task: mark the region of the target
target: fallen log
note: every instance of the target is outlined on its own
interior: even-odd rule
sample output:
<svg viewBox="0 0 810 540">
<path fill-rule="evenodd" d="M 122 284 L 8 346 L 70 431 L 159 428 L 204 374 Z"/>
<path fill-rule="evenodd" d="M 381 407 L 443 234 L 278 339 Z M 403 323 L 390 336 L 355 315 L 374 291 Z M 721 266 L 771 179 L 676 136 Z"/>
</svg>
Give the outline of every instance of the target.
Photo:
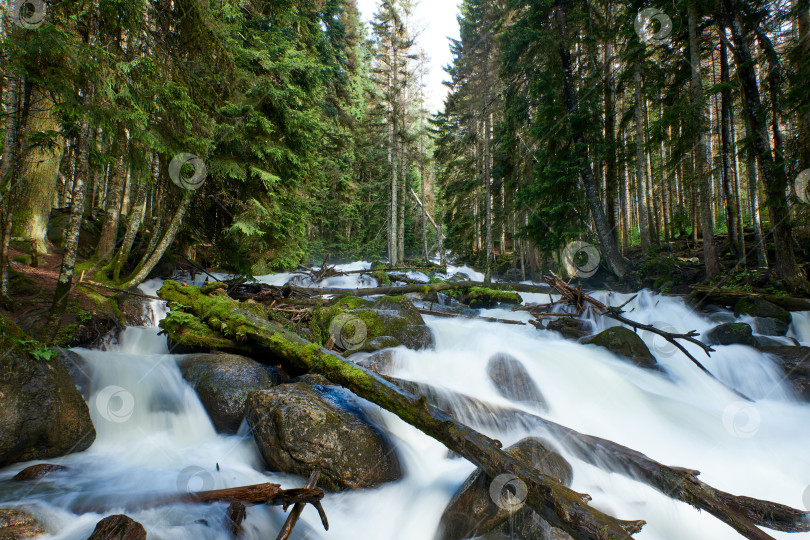
<svg viewBox="0 0 810 540">
<path fill-rule="evenodd" d="M 692 285 L 693 292 L 687 297 L 695 306 L 700 307 L 707 304 L 715 304 L 726 307 L 732 307 L 742 298 L 748 296 L 753 296 L 761 298 L 770 302 L 788 311 L 810 311 L 810 300 L 803 298 L 768 294 L 729 289 L 725 289 L 707 286 Z"/>
<path fill-rule="evenodd" d="M 374 372 L 345 360 L 329 351 L 272 324 L 258 316 L 238 308 L 238 303 L 221 294 L 210 296 L 202 293 L 200 287 L 184 286 L 168 280 L 158 292 L 160 297 L 184 309 L 212 327 L 244 340 L 252 340 L 266 347 L 267 353 L 286 362 L 299 369 L 321 374 L 334 383 L 393 413 L 483 469 L 492 479 L 501 474 L 513 474 L 526 484 L 528 491 L 526 503 L 551 524 L 566 531 L 576 539 L 602 540 L 607 538 L 628 539 L 642 528 L 644 521 L 623 521 L 603 513 L 588 505 L 590 497 L 573 491 L 547 476 L 538 473 L 529 466 L 503 451 L 500 442 L 485 436 L 462 424 L 421 398 L 400 389 Z"/>
<path fill-rule="evenodd" d="M 305 503 L 296 503 L 290 513 L 281 530 L 276 540 L 287 540 L 291 534 L 305 506 Z M 316 486 L 320 471 L 313 471 L 305 486 L 307 488 L 313 488 Z M 320 506 L 319 501 L 315 506 L 319 511 L 325 530 L 329 529 L 325 514 Z"/>
<path fill-rule="evenodd" d="M 482 317 L 444 311 L 421 308 L 417 308 L 420 314 L 448 318 L 461 318 L 485 320 L 485 321 L 499 323 L 515 325 L 525 325 L 526 323 L 522 321 L 511 320 L 488 317 Z"/>
<path fill-rule="evenodd" d="M 587 463 L 647 484 L 662 493 L 713 515 L 733 528 L 747 538 L 767 539 L 771 537 L 755 526 L 760 526 L 783 532 L 810 532 L 810 512 L 801 511 L 778 503 L 729 494 L 704 483 L 697 478 L 700 473 L 686 468 L 666 466 L 639 452 L 605 439 L 581 433 L 525 411 L 491 404 L 447 389 L 439 389 L 428 384 L 386 377 L 391 382 L 425 398 L 430 403 L 444 410 L 457 419 L 482 423 L 488 428 L 504 431 L 519 429 L 544 429 L 576 457 Z"/>
<path fill-rule="evenodd" d="M 476 287 L 507 291 L 547 294 L 551 291 L 550 287 L 543 285 L 538 286 L 534 285 L 496 283 L 486 284 L 482 282 L 467 282 L 450 282 L 431 283 L 403 286 L 393 286 L 357 289 L 323 288 L 315 288 L 305 289 L 308 293 L 319 295 L 328 295 L 351 294 L 357 296 L 392 295 L 399 295 L 411 293 L 418 293 L 439 292 L 449 290 L 462 290 Z"/>
<path fill-rule="evenodd" d="M 207 504 L 220 502 L 229 503 L 240 502 L 246 504 L 266 504 L 286 507 L 299 503 L 306 503 L 315 504 L 324 498 L 324 491 L 319 488 L 304 488 L 282 489 L 279 484 L 265 483 L 253 485 L 182 494 L 156 498 L 152 505 L 161 505 L 179 503 L 196 503 Z"/>
</svg>

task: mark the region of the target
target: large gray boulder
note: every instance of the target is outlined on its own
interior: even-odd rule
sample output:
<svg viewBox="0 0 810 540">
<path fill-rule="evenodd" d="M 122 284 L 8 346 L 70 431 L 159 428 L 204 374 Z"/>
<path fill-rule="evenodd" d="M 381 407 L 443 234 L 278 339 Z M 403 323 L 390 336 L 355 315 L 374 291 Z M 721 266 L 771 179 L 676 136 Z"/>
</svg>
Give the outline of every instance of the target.
<svg viewBox="0 0 810 540">
<path fill-rule="evenodd" d="M 609 328 L 583 341 L 583 343 L 596 345 L 604 348 L 610 351 L 616 355 L 628 359 L 640 367 L 652 369 L 658 369 L 659 367 L 654 357 L 642 339 L 633 331 L 624 327 L 617 326 Z"/>
<path fill-rule="evenodd" d="M 791 323 L 791 316 L 788 311 L 766 300 L 756 296 L 749 296 L 741 298 L 735 305 L 734 310 L 735 315 L 748 315 L 752 317 L 773 318 L 781 321 L 787 324 Z"/>
<path fill-rule="evenodd" d="M 372 423 L 351 394 L 338 387 L 311 383 L 305 381 L 282 384 L 274 388 L 250 393 L 247 403 L 246 417 L 262 455 L 270 470 L 307 476 L 314 470 L 321 470 L 319 485 L 327 489 L 338 490 L 345 488 L 365 488 L 400 479 L 402 475 L 400 464 L 395 449 L 384 433 Z"/>
<path fill-rule="evenodd" d="M 228 353 L 212 353 L 208 354 L 194 354 L 185 357 L 178 362 L 182 375 L 196 391 L 217 430 L 224 433 L 236 433 L 245 415 L 245 406 L 249 392 L 270 388 L 279 384 L 284 380 L 285 376 L 279 369 L 261 364 L 249 358 Z"/>
<path fill-rule="evenodd" d="M 437 540 L 461 540 L 480 536 L 496 538 L 504 525 L 513 525 L 510 531 L 511 538 L 529 538 L 529 529 L 536 529 L 534 512 L 522 504 L 526 494 L 522 492 L 519 479 L 503 475 L 494 479 L 490 477 L 479 468 L 470 475 L 448 504 L 441 517 Z M 573 471 L 569 463 L 561 456 L 550 448 L 546 441 L 534 438 L 527 438 L 504 450 L 509 454 L 534 467 L 537 471 L 556 479 L 566 486 L 570 486 L 573 476 Z M 509 491 L 516 497 L 510 500 Z"/>
<path fill-rule="evenodd" d="M 769 355 L 779 364 L 792 386 L 797 395 L 807 401 L 810 401 L 810 347 L 798 346 L 768 346 L 760 348 L 760 351 Z"/>
<path fill-rule="evenodd" d="M 9 336 L 22 336 L 18 328 L 6 319 L 2 319 L 5 354 L 0 360 L 0 467 L 17 462 L 55 457 L 87 449 L 95 439 L 95 432 L 90 416 L 88 407 L 70 376 L 59 361 L 33 358 L 29 351 L 17 346 L 22 337 L 13 338 Z"/>
<path fill-rule="evenodd" d="M 757 341 L 753 335 L 751 326 L 744 323 L 725 323 L 714 327 L 705 334 L 705 342 L 710 345 L 738 345 L 757 346 Z"/>
<path fill-rule="evenodd" d="M 106 517 L 99 521 L 88 540 L 144 540 L 148 537 L 143 526 L 128 516 L 119 514 Z"/>
<path fill-rule="evenodd" d="M 547 409 L 547 404 L 542 394 L 522 363 L 511 355 L 504 353 L 497 353 L 488 360 L 487 373 L 497 390 L 502 396 L 515 401 L 532 403 L 542 409 Z"/>
</svg>

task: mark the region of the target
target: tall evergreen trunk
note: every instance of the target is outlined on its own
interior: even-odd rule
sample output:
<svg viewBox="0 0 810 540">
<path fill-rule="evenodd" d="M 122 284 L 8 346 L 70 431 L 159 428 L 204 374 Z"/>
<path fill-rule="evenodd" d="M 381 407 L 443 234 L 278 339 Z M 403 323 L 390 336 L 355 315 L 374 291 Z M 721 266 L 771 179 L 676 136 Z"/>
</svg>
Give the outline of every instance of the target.
<svg viewBox="0 0 810 540">
<path fill-rule="evenodd" d="M 492 189 L 491 152 L 490 145 L 490 124 L 492 120 L 492 114 L 485 114 L 482 128 L 483 148 L 484 182 L 485 184 L 485 212 L 486 244 L 485 248 L 486 252 L 485 283 L 490 283 L 492 278 L 492 264 L 494 255 L 493 242 L 493 235 L 492 226 L 493 226 Z"/>
<path fill-rule="evenodd" d="M 797 13 L 798 38 L 796 59 L 798 73 L 807 81 L 810 76 L 810 10 L 806 0 L 795 0 Z M 800 161 L 798 170 L 802 171 L 810 167 L 810 106 L 806 105 L 798 113 L 799 134 L 796 141 L 799 146 L 798 156 Z"/>
<path fill-rule="evenodd" d="M 107 191 L 105 210 L 105 216 L 96 253 L 97 258 L 102 262 L 109 262 L 113 256 L 117 240 L 124 186 L 128 167 L 125 157 L 127 146 L 127 140 L 126 130 L 123 124 L 119 123 L 116 132 L 116 137 L 113 146 L 113 151 L 117 158 L 114 170 L 112 172 Z"/>
<path fill-rule="evenodd" d="M 604 121 L 606 158 L 605 159 L 605 201 L 608 224 L 614 236 L 614 240 L 618 245 L 621 241 L 617 212 L 618 208 L 618 172 L 616 152 L 616 118 L 613 75 L 613 42 L 609 37 L 604 46 L 603 58 L 604 68 L 604 99 L 605 117 Z M 606 7 L 609 25 L 612 18 L 611 7 L 608 3 Z"/>
<path fill-rule="evenodd" d="M 0 219 L 0 299 L 9 299 L 9 249 L 11 237 L 12 218 L 11 211 L 14 194 L 16 170 L 18 163 L 19 139 L 18 135 L 20 116 L 20 78 L 14 74 L 8 74 L 2 96 L 2 106 L 5 115 L 3 157 L 0 167 Z"/>
<path fill-rule="evenodd" d="M 637 66 L 634 74 L 636 142 L 636 193 L 638 212 L 638 223 L 642 250 L 645 256 L 651 245 L 648 217 L 648 206 L 646 184 L 646 172 L 645 141 L 643 115 L 643 100 L 640 66 Z"/>
<path fill-rule="evenodd" d="M 726 213 L 731 251 L 744 266 L 745 262 L 744 242 L 742 233 L 739 227 L 739 219 L 738 196 L 735 189 L 734 168 L 732 160 L 733 149 L 731 131 L 731 108 L 733 104 L 729 79 L 729 68 L 725 41 L 720 37 L 720 80 L 722 85 L 720 118 L 721 132 L 722 182 L 726 205 Z"/>
<path fill-rule="evenodd" d="M 193 192 L 186 190 L 181 201 L 164 233 L 151 254 L 145 254 L 138 266 L 122 287 L 128 289 L 140 285 L 148 276 L 161 259 L 168 248 L 173 242 L 177 233 L 179 230 L 184 216 L 190 204 Z"/>
<path fill-rule="evenodd" d="M 401 170 L 400 193 L 398 199 L 398 215 L 397 246 L 397 258 L 400 263 L 405 262 L 405 213 L 407 198 L 406 190 L 407 188 L 407 174 L 408 168 L 407 153 L 407 149 L 405 141 L 402 142 L 401 157 L 402 157 Z"/>
<path fill-rule="evenodd" d="M 57 102 L 54 96 L 47 90 L 34 83 L 31 90 L 23 121 L 22 136 L 24 143 L 24 148 L 20 156 L 20 164 L 18 188 L 19 198 L 14 210 L 12 232 L 14 236 L 36 241 L 37 252 L 44 253 L 47 249 L 46 235 L 48 222 L 56 193 L 60 165 L 65 143 L 61 134 L 50 140 L 32 143 L 32 138 L 44 133 L 60 132 L 61 128 L 56 112 Z"/>
<path fill-rule="evenodd" d="M 150 185 L 158 178 L 159 172 L 160 160 L 157 152 L 153 152 L 151 174 L 149 181 L 142 178 L 138 184 L 138 190 L 136 199 L 129 213 L 126 232 L 120 248 L 115 257 L 113 264 L 113 280 L 118 281 L 121 271 L 128 259 L 138 231 L 142 223 L 145 209 L 145 204 Z"/>
<path fill-rule="evenodd" d="M 65 235 L 63 250 L 64 250 L 61 266 L 54 293 L 54 297 L 42 335 L 42 340 L 48 343 L 53 342 L 57 334 L 62 318 L 67 307 L 72 284 L 80 234 L 85 206 L 85 196 L 87 189 L 86 177 L 89 169 L 90 149 L 90 140 L 91 134 L 89 120 L 86 116 L 82 119 L 80 133 L 79 165 L 71 195 L 70 216 L 69 222 Z M 89 97 L 85 95 L 85 106 L 89 105 Z"/>
<path fill-rule="evenodd" d="M 698 30 L 698 15 L 695 0 L 690 0 L 688 7 L 688 23 L 691 72 L 691 97 L 693 112 L 692 126 L 695 142 L 693 149 L 696 178 L 699 187 L 698 196 L 699 213 L 703 238 L 703 249 L 706 277 L 711 278 L 720 272 L 720 265 L 714 242 L 713 220 L 711 202 L 711 179 L 707 159 L 707 140 L 708 136 L 705 115 L 705 103 L 703 87 L 700 50 Z"/>
<path fill-rule="evenodd" d="M 765 122 L 766 115 L 762 105 L 754 67 L 754 61 L 751 55 L 749 45 L 746 40 L 738 0 L 723 0 L 725 23 L 731 32 L 737 69 L 742 91 L 746 114 L 749 120 L 753 136 L 752 144 L 761 166 L 767 196 L 766 201 L 769 211 L 775 248 L 775 266 L 778 276 L 796 290 L 806 290 L 810 289 L 805 277 L 797 263 L 792 245 L 793 239 L 792 230 L 786 197 L 787 179 L 784 162 L 775 159 L 771 151 L 767 126 Z"/>
<path fill-rule="evenodd" d="M 566 107 L 571 119 L 572 135 L 578 158 L 581 177 L 583 182 L 605 261 L 608 267 L 617 277 L 622 278 L 626 272 L 624 261 L 617 248 L 605 214 L 593 174 L 589 157 L 586 150 L 581 120 L 577 119 L 578 109 L 577 99 L 573 83 L 573 71 L 570 51 L 568 47 L 569 41 L 567 33 L 567 18 L 565 4 L 565 0 L 555 0 L 556 13 L 559 36 L 559 54 L 564 74 L 564 96 Z"/>
</svg>

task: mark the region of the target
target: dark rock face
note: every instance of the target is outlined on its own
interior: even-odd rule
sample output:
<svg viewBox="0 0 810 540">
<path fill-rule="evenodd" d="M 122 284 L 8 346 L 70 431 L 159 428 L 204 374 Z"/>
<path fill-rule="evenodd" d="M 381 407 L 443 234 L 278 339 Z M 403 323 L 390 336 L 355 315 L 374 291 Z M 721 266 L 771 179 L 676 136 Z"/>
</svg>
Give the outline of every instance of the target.
<svg viewBox="0 0 810 540">
<path fill-rule="evenodd" d="M 759 334 L 767 336 L 784 336 L 787 334 L 790 325 L 781 320 L 771 317 L 756 317 L 753 322 L 755 331 Z"/>
<path fill-rule="evenodd" d="M 624 327 L 611 327 L 601 332 L 595 336 L 584 341 L 584 343 L 597 345 L 607 349 L 617 355 L 626 358 L 630 360 L 640 367 L 655 369 L 659 368 L 655 358 L 641 338 L 636 333 L 629 329 Z"/>
<path fill-rule="evenodd" d="M 757 342 L 752 333 L 752 329 L 748 324 L 742 323 L 725 323 L 717 326 L 708 331 L 705 336 L 705 342 L 710 345 L 738 345 L 756 346 Z"/>
<path fill-rule="evenodd" d="M 791 316 L 789 312 L 778 306 L 764 299 L 754 296 L 748 296 L 740 299 L 734 307 L 734 313 L 738 316 L 744 314 L 754 317 L 773 318 L 781 321 L 789 325 L 791 321 Z"/>
<path fill-rule="evenodd" d="M 236 433 L 245 415 L 245 406 L 249 392 L 270 388 L 279 384 L 284 380 L 284 374 L 276 368 L 263 365 L 249 358 L 225 353 L 189 355 L 178 362 L 183 376 L 196 391 L 217 430 L 224 433 Z"/>
<path fill-rule="evenodd" d="M 54 457 L 87 449 L 95 439 L 95 431 L 90 418 L 88 407 L 65 368 L 57 361 L 38 361 L 14 349 L 0 362 L 0 467 L 17 462 Z"/>
<path fill-rule="evenodd" d="M 100 520 L 88 540 L 145 540 L 147 536 L 143 526 L 126 515 L 113 515 Z"/>
<path fill-rule="evenodd" d="M 394 353 L 390 350 L 381 350 L 357 362 L 357 364 L 377 373 L 385 375 L 390 374 L 394 366 Z"/>
<path fill-rule="evenodd" d="M 487 370 L 488 375 L 500 394 L 509 399 L 516 401 L 531 402 L 543 409 L 547 409 L 547 404 L 540 391 L 521 362 L 515 358 L 505 353 L 499 353 L 492 356 L 489 360 Z"/>
<path fill-rule="evenodd" d="M 14 540 L 32 538 L 39 536 L 45 533 L 45 529 L 33 516 L 22 510 L 16 509 L 4 509 L 0 508 L 0 540 Z"/>
<path fill-rule="evenodd" d="M 12 478 L 15 481 L 28 481 L 42 478 L 52 473 L 68 470 L 69 468 L 61 465 L 49 464 L 45 463 L 31 466 L 24 469 Z"/>
<path fill-rule="evenodd" d="M 493 480 L 480 469 L 476 469 L 467 479 L 451 500 L 443 512 L 437 537 L 440 540 L 461 540 L 486 535 L 496 535 L 505 531 L 500 530 L 503 525 L 520 524 L 509 532 L 511 538 L 529 538 L 523 535 L 513 536 L 517 530 L 534 529 L 535 513 L 524 506 L 521 498 L 525 498 L 525 493 L 521 493 L 520 479 L 502 475 Z M 540 472 L 559 480 L 566 486 L 570 486 L 573 476 L 571 465 L 561 456 L 549 448 L 548 443 L 540 439 L 527 438 L 506 449 L 507 453 L 532 465 Z M 509 498 L 510 491 L 514 498 Z"/>
<path fill-rule="evenodd" d="M 84 399 L 89 400 L 91 395 L 92 385 L 91 370 L 84 358 L 77 353 L 67 349 L 59 349 L 57 356 L 57 360 L 67 372 Z"/>
<path fill-rule="evenodd" d="M 457 272 L 451 276 L 446 280 L 449 282 L 457 282 L 470 281 L 471 279 L 469 275 L 463 272 Z"/>
<path fill-rule="evenodd" d="M 770 355 L 781 367 L 790 381 L 796 393 L 806 401 L 810 401 L 810 347 L 798 346 L 770 346 L 759 348 L 762 352 Z"/>
<path fill-rule="evenodd" d="M 521 282 L 523 278 L 523 274 L 519 268 L 509 268 L 504 274 L 502 279 L 506 282 L 511 283 L 517 283 Z"/>
<path fill-rule="evenodd" d="M 591 324 L 586 321 L 566 317 L 562 317 L 551 321 L 546 326 L 547 330 L 555 331 L 559 333 L 564 337 L 569 339 L 578 340 L 589 335 L 592 331 Z"/>
<path fill-rule="evenodd" d="M 421 315 L 407 297 L 383 297 L 376 300 L 354 297 L 344 297 L 335 300 L 332 304 L 318 313 L 315 318 L 323 336 L 332 338 L 337 348 L 349 352 L 370 352 L 402 345 L 410 349 L 418 350 L 431 347 L 433 343 L 433 338 Z"/>
<path fill-rule="evenodd" d="M 246 415 L 255 439 L 270 470 L 294 473 L 307 477 L 315 469 L 322 471 L 319 485 L 327 489 L 338 490 L 342 488 L 365 488 L 400 479 L 402 475 L 400 464 L 395 449 L 381 430 L 374 426 L 348 393 L 337 387 L 296 382 L 282 385 L 271 389 L 253 392 L 248 397 Z"/>
</svg>

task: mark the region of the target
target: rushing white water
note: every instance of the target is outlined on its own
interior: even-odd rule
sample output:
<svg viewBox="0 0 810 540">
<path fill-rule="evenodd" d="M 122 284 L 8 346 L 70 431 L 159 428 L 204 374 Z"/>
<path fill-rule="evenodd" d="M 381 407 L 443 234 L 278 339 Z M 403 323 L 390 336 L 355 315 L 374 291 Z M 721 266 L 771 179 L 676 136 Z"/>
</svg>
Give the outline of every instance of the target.
<svg viewBox="0 0 810 540">
<path fill-rule="evenodd" d="M 501 351 L 520 359 L 550 405 L 544 417 L 583 432 L 603 437 L 638 450 L 663 463 L 701 470 L 701 479 L 723 490 L 804 508 L 810 477 L 810 405 L 797 401 L 778 367 L 765 355 L 744 346 L 718 347 L 710 359 L 698 347 L 688 347 L 721 381 L 756 400 L 750 404 L 701 372 L 682 354 L 654 335 L 640 334 L 667 372 L 657 373 L 635 367 L 602 349 L 562 339 L 558 334 L 524 327 L 470 320 L 427 317 L 436 345 L 427 351 L 395 350 L 396 376 L 451 389 L 487 401 L 540 413 L 524 404 L 511 402 L 499 395 L 486 373 L 488 359 Z M 98 438 L 89 450 L 48 461 L 69 466 L 70 470 L 24 486 L 8 480 L 27 463 L 0 470 L 0 504 L 27 507 L 44 522 L 52 538 L 85 540 L 101 516 L 124 512 L 143 524 L 151 539 L 230 539 L 224 523 L 225 505 L 172 505 L 144 510 L 138 501 L 179 491 L 222 488 L 270 481 L 300 488 L 305 479 L 266 471 L 257 448 L 245 427 L 234 437 L 217 434 L 193 390 L 183 381 L 175 360 L 155 327 L 127 329 L 108 351 L 77 350 L 86 360 L 93 387 L 89 403 Z M 328 495 L 323 503 L 332 527 L 324 533 L 314 509 L 307 507 L 292 538 L 331 539 L 432 540 L 445 505 L 474 467 L 463 459 L 451 459 L 443 446 L 385 411 L 378 412 L 395 442 L 405 478 L 377 489 Z M 620 518 L 648 521 L 639 539 L 731 539 L 739 536 L 710 515 L 670 499 L 642 483 L 598 469 L 569 455 L 562 443 L 560 450 L 574 466 L 573 489 L 591 494 L 593 506 Z M 632 319 L 682 331 L 708 331 L 716 322 L 689 309 L 680 299 L 643 292 L 626 306 Z M 251 507 L 244 525 L 247 539 L 274 538 L 286 515 L 277 507 Z M 795 314 L 789 336 L 810 345 L 810 313 Z M 527 435 L 526 431 L 496 431 L 480 428 L 508 445 Z M 494 309 L 481 313 L 492 317 L 528 320 L 528 313 Z M 357 274 L 336 278 L 324 286 L 351 287 L 361 283 Z M 165 306 L 155 300 L 150 307 L 155 322 L 165 315 Z M 630 295 L 603 295 L 603 299 L 616 306 L 630 300 Z M 262 277 L 263 282 L 281 284 L 291 275 Z M 526 302 L 546 302 L 549 296 L 524 294 Z M 141 288 L 152 295 L 161 282 L 152 280 Z M 593 318 L 598 329 L 613 322 Z M 797 536 L 769 531 L 777 539 Z M 364 269 L 361 262 L 343 269 Z"/>
</svg>

